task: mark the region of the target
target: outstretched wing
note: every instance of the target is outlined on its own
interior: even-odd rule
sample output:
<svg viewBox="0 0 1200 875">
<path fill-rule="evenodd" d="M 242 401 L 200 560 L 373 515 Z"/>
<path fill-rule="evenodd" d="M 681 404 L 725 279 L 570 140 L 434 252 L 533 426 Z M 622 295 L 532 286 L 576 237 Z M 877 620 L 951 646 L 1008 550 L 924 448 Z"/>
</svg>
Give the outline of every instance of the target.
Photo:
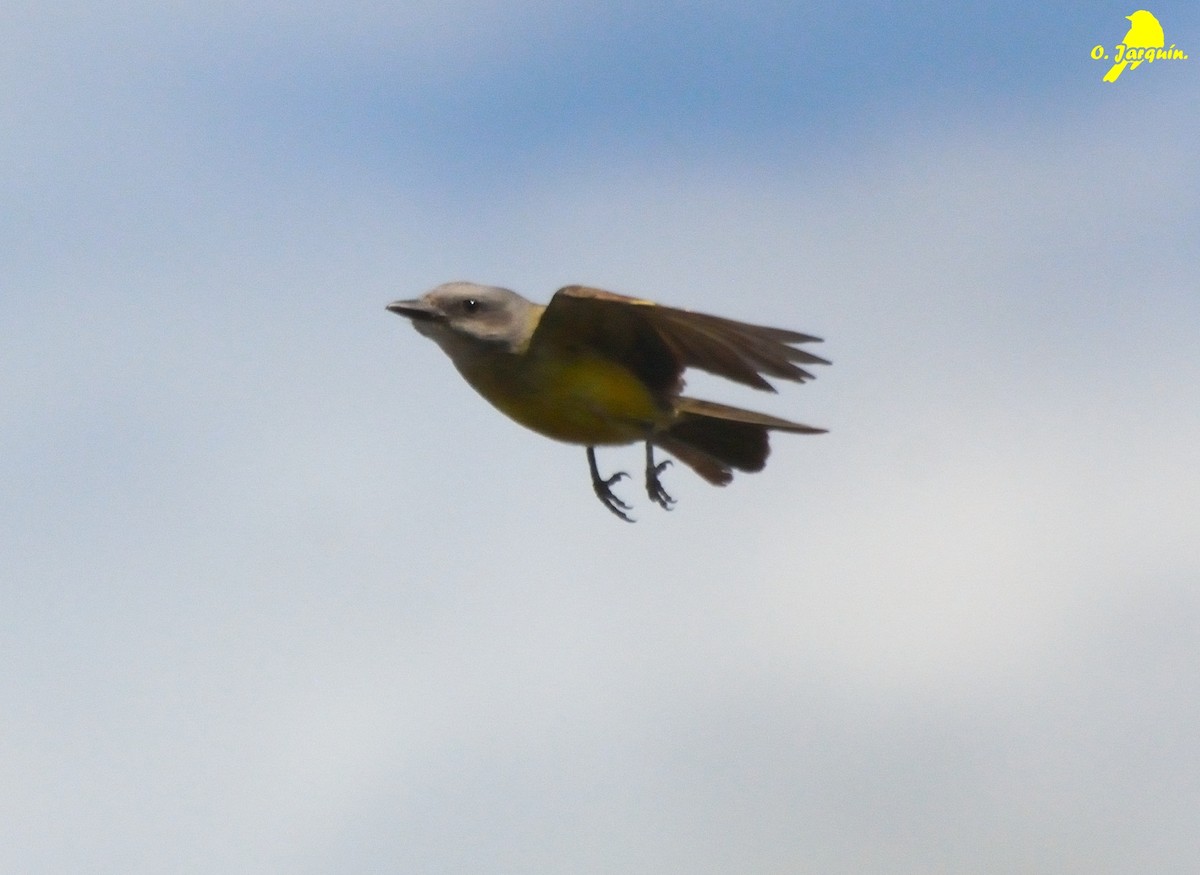
<svg viewBox="0 0 1200 875">
<path fill-rule="evenodd" d="M 556 293 L 543 314 L 530 344 L 564 344 L 588 349 L 626 365 L 653 389 L 661 391 L 677 390 L 683 369 L 692 367 L 766 391 L 775 391 L 762 375 L 803 382 L 815 378 L 798 364 L 829 364 L 826 360 L 793 345 L 821 341 L 816 337 L 784 329 L 753 325 L 710 315 L 658 305 L 652 302 L 583 286 L 567 286 Z"/>
</svg>

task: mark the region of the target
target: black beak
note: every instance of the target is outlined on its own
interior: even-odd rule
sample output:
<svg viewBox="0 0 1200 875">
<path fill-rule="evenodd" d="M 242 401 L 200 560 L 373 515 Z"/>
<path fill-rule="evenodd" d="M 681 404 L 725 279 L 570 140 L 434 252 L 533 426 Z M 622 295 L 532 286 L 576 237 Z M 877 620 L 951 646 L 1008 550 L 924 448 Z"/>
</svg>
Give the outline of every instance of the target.
<svg viewBox="0 0 1200 875">
<path fill-rule="evenodd" d="M 415 321 L 417 320 L 428 321 L 442 318 L 441 312 L 435 307 L 422 299 L 395 301 L 386 306 L 387 310 Z"/>
</svg>

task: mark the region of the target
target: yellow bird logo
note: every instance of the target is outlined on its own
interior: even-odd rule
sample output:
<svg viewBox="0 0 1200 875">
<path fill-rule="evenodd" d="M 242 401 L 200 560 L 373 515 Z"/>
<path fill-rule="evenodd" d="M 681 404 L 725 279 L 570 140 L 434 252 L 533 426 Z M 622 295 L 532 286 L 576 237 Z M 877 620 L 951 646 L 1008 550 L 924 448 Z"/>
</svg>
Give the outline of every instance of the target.
<svg viewBox="0 0 1200 875">
<path fill-rule="evenodd" d="M 1125 17 L 1131 22 L 1130 27 L 1121 44 L 1117 46 L 1117 59 L 1102 79 L 1106 82 L 1114 82 L 1127 69 L 1135 69 L 1142 63 L 1141 59 L 1147 49 L 1162 49 L 1165 44 L 1164 32 L 1162 26 L 1153 14 L 1145 10 L 1138 10 Z M 1128 61 L 1128 57 L 1135 58 Z"/>
</svg>

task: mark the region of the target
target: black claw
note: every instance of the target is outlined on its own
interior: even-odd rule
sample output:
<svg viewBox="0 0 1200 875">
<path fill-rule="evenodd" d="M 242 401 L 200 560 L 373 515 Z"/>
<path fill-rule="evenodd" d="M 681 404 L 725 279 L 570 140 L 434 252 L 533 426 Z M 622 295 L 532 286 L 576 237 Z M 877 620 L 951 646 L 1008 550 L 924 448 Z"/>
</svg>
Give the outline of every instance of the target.
<svg viewBox="0 0 1200 875">
<path fill-rule="evenodd" d="M 587 453 L 594 492 L 604 505 L 615 515 L 627 522 L 633 523 L 635 521 L 624 512 L 632 507 L 619 499 L 610 489 L 613 484 L 628 476 L 626 472 L 618 472 L 606 479 L 600 476 L 595 459 L 594 448 L 589 446 L 587 449 Z"/>
<path fill-rule="evenodd" d="M 669 459 L 655 464 L 651 444 L 646 442 L 646 457 L 645 484 L 647 493 L 651 499 L 664 509 L 671 510 L 675 500 L 667 493 L 662 485 L 658 475 L 672 463 Z"/>
<path fill-rule="evenodd" d="M 631 505 L 626 504 L 613 493 L 610 488 L 611 484 L 627 476 L 626 472 L 619 472 L 605 480 L 598 480 L 593 483 L 596 494 L 607 508 L 618 517 L 628 522 L 635 522 L 624 511 L 631 509 Z"/>
</svg>

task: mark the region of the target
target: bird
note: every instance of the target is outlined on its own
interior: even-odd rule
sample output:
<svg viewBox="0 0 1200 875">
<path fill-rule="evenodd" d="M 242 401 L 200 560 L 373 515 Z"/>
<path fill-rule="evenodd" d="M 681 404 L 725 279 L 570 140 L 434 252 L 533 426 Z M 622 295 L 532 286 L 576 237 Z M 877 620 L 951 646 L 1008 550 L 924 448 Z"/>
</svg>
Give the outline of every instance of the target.
<svg viewBox="0 0 1200 875">
<path fill-rule="evenodd" d="M 725 486 L 735 471 L 754 472 L 765 467 L 771 431 L 817 435 L 827 430 L 682 394 L 684 370 L 694 368 L 761 390 L 776 391 L 763 375 L 803 383 L 814 378 L 804 366 L 831 364 L 798 345 L 821 342 L 820 338 L 790 330 L 756 325 L 668 306 L 591 287 L 570 284 L 558 290 L 547 305 L 537 304 L 509 289 L 466 282 L 448 282 L 415 299 L 393 301 L 385 309 L 409 319 L 418 332 L 437 343 L 470 386 L 500 411 L 530 430 L 559 441 L 585 446 L 593 490 L 607 509 L 629 523 L 631 506 L 614 494 L 613 485 L 629 475 L 622 470 L 606 478 L 599 473 L 595 447 L 645 443 L 645 490 L 652 502 L 669 511 L 675 503 L 659 479 L 671 460 L 655 461 L 655 446 L 683 462 L 710 484 Z"/>
<path fill-rule="evenodd" d="M 1153 14 L 1145 10 L 1138 10 L 1125 17 L 1132 23 L 1123 40 L 1126 54 L 1130 49 L 1143 48 L 1162 48 L 1166 42 L 1162 26 Z M 1122 60 L 1114 63 L 1102 79 L 1106 82 L 1114 82 L 1128 66 L 1130 70 L 1135 69 L 1143 62 L 1139 59 L 1131 61 Z"/>
</svg>

